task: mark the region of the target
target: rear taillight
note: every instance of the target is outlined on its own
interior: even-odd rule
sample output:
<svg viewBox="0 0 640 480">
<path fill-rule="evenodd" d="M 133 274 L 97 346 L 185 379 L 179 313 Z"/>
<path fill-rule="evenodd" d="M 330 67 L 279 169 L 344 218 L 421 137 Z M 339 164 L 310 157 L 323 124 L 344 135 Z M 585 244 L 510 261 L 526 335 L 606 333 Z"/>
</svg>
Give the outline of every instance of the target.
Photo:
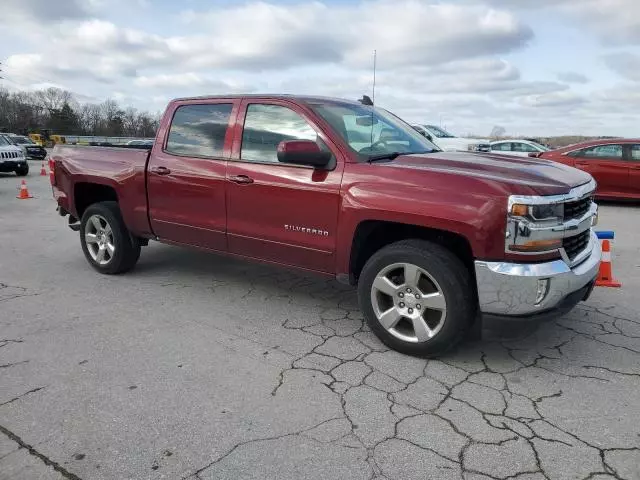
<svg viewBox="0 0 640 480">
<path fill-rule="evenodd" d="M 55 162 L 50 156 L 48 160 L 49 172 L 50 182 L 52 186 L 55 185 Z"/>
</svg>

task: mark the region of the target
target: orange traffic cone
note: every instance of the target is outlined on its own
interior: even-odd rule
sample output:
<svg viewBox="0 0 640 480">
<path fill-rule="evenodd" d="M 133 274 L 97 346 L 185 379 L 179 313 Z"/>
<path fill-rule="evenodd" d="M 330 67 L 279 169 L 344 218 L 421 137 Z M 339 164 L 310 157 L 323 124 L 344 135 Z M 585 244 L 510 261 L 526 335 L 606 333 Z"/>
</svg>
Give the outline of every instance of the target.
<svg viewBox="0 0 640 480">
<path fill-rule="evenodd" d="M 33 198 L 33 197 L 29 192 L 27 188 L 26 181 L 22 180 L 20 187 L 20 192 L 18 196 L 15 198 L 22 199 L 26 199 Z"/>
<path fill-rule="evenodd" d="M 598 286 L 618 288 L 621 287 L 621 283 L 614 279 L 612 272 L 611 251 L 610 240 L 602 240 L 602 257 L 598 276 L 595 285 Z"/>
<path fill-rule="evenodd" d="M 40 172 L 40 176 L 46 176 L 48 175 L 45 167 L 45 162 L 42 162 L 41 170 Z"/>
</svg>

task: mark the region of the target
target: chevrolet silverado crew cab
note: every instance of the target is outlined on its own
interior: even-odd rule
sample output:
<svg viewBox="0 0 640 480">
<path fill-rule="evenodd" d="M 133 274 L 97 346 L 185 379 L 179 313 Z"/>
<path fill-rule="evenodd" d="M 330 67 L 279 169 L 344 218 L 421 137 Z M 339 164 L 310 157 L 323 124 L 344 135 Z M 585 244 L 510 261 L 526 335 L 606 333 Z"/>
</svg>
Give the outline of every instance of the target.
<svg viewBox="0 0 640 480">
<path fill-rule="evenodd" d="M 595 184 L 590 175 L 569 166 L 533 158 L 509 158 L 489 153 L 443 152 L 399 118 L 383 110 L 360 103 L 328 98 L 273 95 L 188 98 L 172 101 L 164 114 L 153 147 L 125 148 L 56 145 L 50 161 L 52 189 L 61 215 L 68 215 L 71 228 L 78 230 L 84 255 L 93 269 L 112 275 L 132 269 L 148 240 L 193 247 L 320 273 L 357 286 L 361 309 L 371 329 L 391 348 L 413 355 L 436 355 L 455 345 L 475 322 L 488 318 L 515 322 L 563 314 L 591 293 L 601 257 L 599 242 L 591 229 L 598 208 L 592 200 Z"/>
</svg>

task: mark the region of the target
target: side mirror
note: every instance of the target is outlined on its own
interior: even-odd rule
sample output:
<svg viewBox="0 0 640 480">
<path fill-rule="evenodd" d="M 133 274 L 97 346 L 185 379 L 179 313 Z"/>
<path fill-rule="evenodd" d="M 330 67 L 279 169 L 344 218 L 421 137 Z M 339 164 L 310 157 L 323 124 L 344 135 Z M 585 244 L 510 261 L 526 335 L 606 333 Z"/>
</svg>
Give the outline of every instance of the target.
<svg viewBox="0 0 640 480">
<path fill-rule="evenodd" d="M 326 167 L 332 158 L 332 154 L 326 151 L 322 151 L 316 142 L 308 140 L 289 140 L 280 142 L 277 149 L 277 157 L 279 162 L 300 165 L 311 166 L 315 168 L 321 168 Z"/>
<path fill-rule="evenodd" d="M 530 152 L 529 154 L 528 152 L 528 157 L 537 158 L 539 158 L 541 156 L 541 152 Z"/>
</svg>

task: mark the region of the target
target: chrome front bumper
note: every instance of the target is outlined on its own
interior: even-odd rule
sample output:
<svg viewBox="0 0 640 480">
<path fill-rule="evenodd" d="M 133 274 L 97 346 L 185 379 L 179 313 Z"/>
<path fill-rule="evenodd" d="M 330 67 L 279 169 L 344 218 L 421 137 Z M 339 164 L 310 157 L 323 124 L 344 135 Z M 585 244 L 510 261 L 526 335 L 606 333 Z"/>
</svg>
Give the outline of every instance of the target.
<svg viewBox="0 0 640 480">
<path fill-rule="evenodd" d="M 553 311 L 569 296 L 591 283 L 597 275 L 601 258 L 601 250 L 600 243 L 595 233 L 591 232 L 590 242 L 586 250 L 590 252 L 585 260 L 572 268 L 563 260 L 532 264 L 476 261 L 475 266 L 480 311 L 484 314 L 509 317 L 535 316 L 543 312 Z"/>
</svg>

